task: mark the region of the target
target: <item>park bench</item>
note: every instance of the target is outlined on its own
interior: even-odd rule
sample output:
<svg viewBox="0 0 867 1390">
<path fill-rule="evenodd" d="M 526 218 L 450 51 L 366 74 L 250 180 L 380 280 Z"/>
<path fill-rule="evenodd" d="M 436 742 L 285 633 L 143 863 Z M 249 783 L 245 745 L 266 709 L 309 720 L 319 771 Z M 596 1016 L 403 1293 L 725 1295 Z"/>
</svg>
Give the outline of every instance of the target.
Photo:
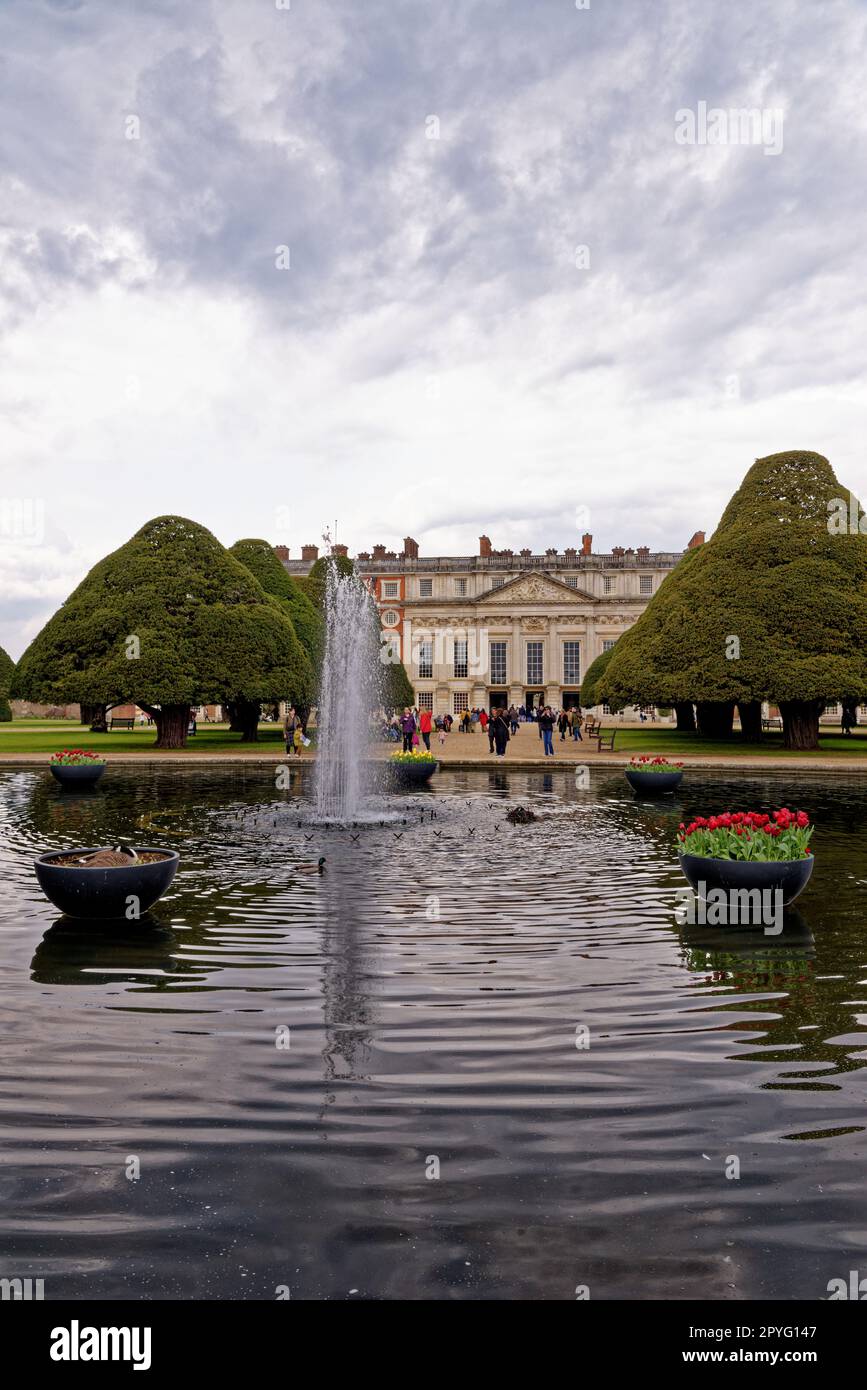
<svg viewBox="0 0 867 1390">
<path fill-rule="evenodd" d="M 616 730 L 612 730 L 607 734 L 603 732 L 602 724 L 596 726 L 596 730 L 593 736 L 597 739 L 597 752 L 608 751 L 613 751 L 616 734 Z"/>
<path fill-rule="evenodd" d="M 763 731 L 777 730 L 782 731 L 783 725 L 782 717 L 775 717 L 771 718 L 762 718 L 762 727 Z"/>
<path fill-rule="evenodd" d="M 598 721 L 591 717 L 588 717 L 584 726 L 584 733 L 590 738 L 596 737 L 601 727 Z"/>
<path fill-rule="evenodd" d="M 131 717 L 111 717 L 109 724 L 109 730 L 112 731 L 115 727 L 129 729 L 134 729 L 134 719 Z"/>
</svg>

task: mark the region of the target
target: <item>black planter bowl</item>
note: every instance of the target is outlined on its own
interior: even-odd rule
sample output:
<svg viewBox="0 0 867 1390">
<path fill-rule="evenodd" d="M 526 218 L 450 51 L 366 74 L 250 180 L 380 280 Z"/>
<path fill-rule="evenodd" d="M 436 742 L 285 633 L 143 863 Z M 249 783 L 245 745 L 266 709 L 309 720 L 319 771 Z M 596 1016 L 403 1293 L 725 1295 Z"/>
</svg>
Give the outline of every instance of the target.
<svg viewBox="0 0 867 1390">
<path fill-rule="evenodd" d="M 634 791 L 649 795 L 662 795 L 672 791 L 678 786 L 683 776 L 683 770 L 666 773 L 656 773 L 637 771 L 627 768 L 625 774 L 627 780 Z"/>
<path fill-rule="evenodd" d="M 95 848 L 80 848 L 44 854 L 34 861 L 35 872 L 41 888 L 50 901 L 66 915 L 76 918 L 125 920 L 129 897 L 137 898 L 137 910 L 140 917 L 164 894 L 173 881 L 179 862 L 179 853 L 159 847 L 144 846 L 138 849 L 138 853 L 158 853 L 165 857 L 157 861 L 142 863 L 131 862 L 129 866 L 107 867 L 76 866 L 57 862 L 71 854 L 82 855 L 96 852 Z"/>
<path fill-rule="evenodd" d="M 393 779 L 401 787 L 420 785 L 428 781 L 439 766 L 438 760 L 411 763 L 402 763 L 394 762 L 389 764 Z"/>
<path fill-rule="evenodd" d="M 64 764 L 49 764 L 51 773 L 61 786 L 73 788 L 80 788 L 94 785 L 102 777 L 106 767 L 106 763 L 88 764 Z"/>
<path fill-rule="evenodd" d="M 706 890 L 721 889 L 725 891 L 758 889 L 771 891 L 782 890 L 784 906 L 794 901 L 806 887 L 813 870 L 814 860 L 812 855 L 800 860 L 759 862 L 750 862 L 679 855 L 681 870 L 694 890 L 699 893 L 699 883 L 704 884 Z"/>
</svg>

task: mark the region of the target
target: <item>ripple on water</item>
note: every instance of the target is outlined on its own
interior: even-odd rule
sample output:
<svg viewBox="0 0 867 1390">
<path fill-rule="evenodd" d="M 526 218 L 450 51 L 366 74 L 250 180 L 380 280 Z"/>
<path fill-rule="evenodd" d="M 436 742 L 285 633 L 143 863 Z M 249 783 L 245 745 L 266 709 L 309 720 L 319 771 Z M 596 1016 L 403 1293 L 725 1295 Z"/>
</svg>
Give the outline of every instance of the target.
<svg viewBox="0 0 867 1390">
<path fill-rule="evenodd" d="M 780 939 L 675 926 L 673 834 L 680 819 L 729 804 L 773 805 L 793 799 L 790 780 L 691 774 L 678 800 L 638 802 L 617 775 L 600 769 L 582 791 L 563 773 L 443 772 L 424 791 L 383 799 L 365 828 L 310 825 L 302 770 L 278 793 L 267 770 L 116 768 L 93 794 L 62 794 L 42 770 L 0 773 L 0 862 L 6 887 L 2 912 L 0 1119 L 4 1134 L 4 1274 L 45 1270 L 55 1296 L 270 1297 L 280 1281 L 302 1296 L 465 1297 L 569 1297 L 582 1281 L 599 1297 L 821 1297 L 838 1261 L 857 1245 L 864 1150 L 862 1066 L 867 1052 L 862 924 L 867 855 L 848 833 L 862 785 L 799 774 L 797 798 L 817 819 L 817 873 Z M 171 891 L 144 922 L 111 926 L 59 920 L 36 886 L 31 860 L 43 851 L 121 839 L 171 844 L 183 858 Z M 506 810 L 531 799 L 540 819 L 525 828 L 508 825 Z M 140 1159 L 141 1179 L 126 1178 L 130 1156 Z"/>
</svg>

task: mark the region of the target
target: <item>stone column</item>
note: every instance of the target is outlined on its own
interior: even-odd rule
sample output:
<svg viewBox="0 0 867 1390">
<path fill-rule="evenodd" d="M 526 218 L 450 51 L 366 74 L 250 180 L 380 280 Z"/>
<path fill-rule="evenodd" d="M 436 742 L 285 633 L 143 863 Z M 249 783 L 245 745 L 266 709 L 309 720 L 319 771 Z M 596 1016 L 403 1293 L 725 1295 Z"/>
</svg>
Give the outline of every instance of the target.
<svg viewBox="0 0 867 1390">
<path fill-rule="evenodd" d="M 545 676 L 546 702 L 555 707 L 561 704 L 562 697 L 562 673 L 560 663 L 560 645 L 558 635 L 557 617 L 549 616 L 547 622 L 547 631 L 545 643 L 544 672 Z"/>
<path fill-rule="evenodd" d="M 522 639 L 520 618 L 513 618 L 512 624 L 511 650 L 507 655 L 507 675 L 509 679 L 509 686 L 510 702 L 515 704 L 516 708 L 523 704 L 524 696 L 524 682 L 526 673 L 524 669 Z"/>
</svg>

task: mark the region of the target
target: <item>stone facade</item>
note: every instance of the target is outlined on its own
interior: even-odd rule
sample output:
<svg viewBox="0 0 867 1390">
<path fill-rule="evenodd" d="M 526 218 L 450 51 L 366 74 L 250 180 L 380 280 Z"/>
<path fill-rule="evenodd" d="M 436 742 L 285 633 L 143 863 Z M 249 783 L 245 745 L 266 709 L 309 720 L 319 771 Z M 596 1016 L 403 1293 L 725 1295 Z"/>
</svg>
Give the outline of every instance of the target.
<svg viewBox="0 0 867 1390">
<path fill-rule="evenodd" d="M 581 679 L 591 662 L 633 624 L 683 552 L 651 553 L 648 548 L 614 550 L 609 554 L 593 554 L 591 535 L 584 535 L 581 550 L 548 551 L 543 555 L 492 550 L 489 538 L 481 536 L 479 556 L 423 557 L 413 539 L 408 537 L 400 554 L 380 546 L 355 556 L 357 570 L 371 588 L 379 609 L 384 631 L 408 670 L 418 704 L 442 713 L 500 703 L 562 706 L 577 702 Z M 303 559 L 292 560 L 286 547 L 276 549 L 289 574 L 306 574 L 316 556 L 305 546 Z M 705 537 L 697 532 L 689 546 L 700 544 Z"/>
</svg>

